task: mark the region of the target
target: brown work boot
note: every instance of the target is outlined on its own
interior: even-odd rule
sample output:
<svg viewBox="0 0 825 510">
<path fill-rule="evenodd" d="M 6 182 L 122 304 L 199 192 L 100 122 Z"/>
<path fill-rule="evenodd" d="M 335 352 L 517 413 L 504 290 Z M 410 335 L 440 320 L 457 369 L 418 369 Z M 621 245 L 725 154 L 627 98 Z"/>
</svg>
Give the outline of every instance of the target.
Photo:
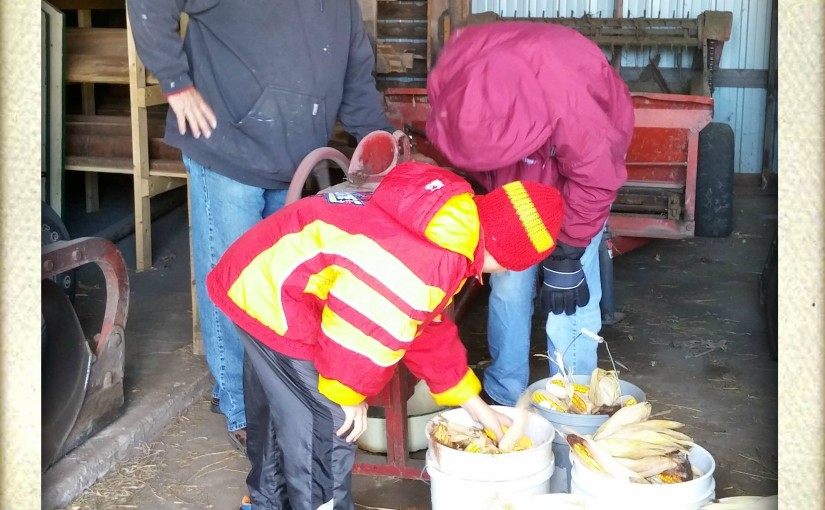
<svg viewBox="0 0 825 510">
<path fill-rule="evenodd" d="M 243 428 L 233 431 L 228 431 L 228 435 L 230 443 L 237 449 L 247 456 L 247 428 Z"/>
</svg>

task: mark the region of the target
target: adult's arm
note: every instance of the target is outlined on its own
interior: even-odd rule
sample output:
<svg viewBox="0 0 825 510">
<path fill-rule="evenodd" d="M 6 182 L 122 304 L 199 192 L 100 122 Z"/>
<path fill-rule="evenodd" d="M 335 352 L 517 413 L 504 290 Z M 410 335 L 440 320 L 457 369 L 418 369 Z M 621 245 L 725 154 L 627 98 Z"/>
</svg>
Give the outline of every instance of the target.
<svg viewBox="0 0 825 510">
<path fill-rule="evenodd" d="M 209 137 L 216 124 L 216 117 L 210 106 L 194 86 L 190 74 L 189 62 L 183 48 L 183 41 L 179 33 L 180 17 L 185 5 L 185 0 L 128 0 L 127 5 L 130 24 L 138 54 L 146 67 L 155 75 L 177 120 L 179 133 L 185 134 L 188 125 L 194 137 L 199 138 L 202 134 Z"/>
<path fill-rule="evenodd" d="M 378 130 L 384 130 L 392 133 L 394 128 L 387 119 L 381 103 L 381 98 L 377 89 L 373 73 L 375 65 L 375 57 L 365 29 L 360 8 L 356 0 L 350 0 L 351 24 L 352 24 L 350 46 L 342 102 L 338 113 L 338 117 L 346 131 L 353 135 L 359 141 L 368 133 Z"/>
<path fill-rule="evenodd" d="M 163 93 L 168 95 L 192 86 L 189 63 L 183 49 L 183 42 L 179 32 L 180 17 L 185 5 L 185 0 L 127 0 L 127 8 L 130 25 L 138 54 L 144 64 L 159 81 Z"/>
<path fill-rule="evenodd" d="M 603 226 L 610 212 L 611 206 L 627 177 L 624 159 L 627 148 L 626 142 L 616 140 L 616 135 L 586 128 L 586 122 L 567 119 L 558 123 L 554 136 L 559 174 L 565 177 L 560 190 L 565 204 L 565 212 L 559 239 L 563 243 L 576 247 L 585 247 Z"/>
</svg>

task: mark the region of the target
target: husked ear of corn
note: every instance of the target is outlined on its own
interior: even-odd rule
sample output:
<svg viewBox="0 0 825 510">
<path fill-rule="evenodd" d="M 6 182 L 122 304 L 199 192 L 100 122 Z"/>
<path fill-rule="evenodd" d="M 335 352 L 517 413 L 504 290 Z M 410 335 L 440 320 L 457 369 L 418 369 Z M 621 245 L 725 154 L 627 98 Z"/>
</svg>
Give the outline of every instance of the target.
<svg viewBox="0 0 825 510">
<path fill-rule="evenodd" d="M 464 449 L 465 452 L 472 453 L 481 453 L 482 451 L 481 447 L 475 442 L 470 442 Z"/>
<path fill-rule="evenodd" d="M 621 400 L 620 405 L 623 406 L 629 406 L 638 403 L 638 401 L 631 395 L 623 395 L 620 400 Z"/>
<path fill-rule="evenodd" d="M 568 434 L 566 440 L 571 449 L 571 450 L 582 463 L 589 468 L 601 473 L 607 474 L 607 471 L 596 461 L 594 452 L 591 449 L 589 444 L 582 437 L 575 434 Z"/>
<path fill-rule="evenodd" d="M 589 400 L 588 397 L 577 392 L 574 392 L 571 401 L 572 404 L 569 410 L 577 414 L 589 414 L 592 409 L 593 405 Z"/>
<path fill-rule="evenodd" d="M 532 399 L 537 405 L 559 412 L 567 412 L 567 406 L 554 396 L 547 390 L 539 389 L 533 392 Z"/>
<path fill-rule="evenodd" d="M 466 426 L 446 419 L 442 416 L 435 418 L 428 426 L 428 439 L 430 448 L 434 450 L 437 462 L 440 455 L 436 444 L 470 453 L 496 454 L 524 450 L 533 447 L 532 440 L 523 434 L 529 415 L 530 397 L 528 392 L 524 392 L 516 407 L 517 412 L 510 427 L 503 427 L 504 435 L 496 445 L 496 436 L 490 430 Z"/>
<path fill-rule="evenodd" d="M 526 435 L 522 435 L 518 440 L 513 448 L 513 451 L 522 451 L 533 447 L 533 443 L 531 439 Z"/>
<path fill-rule="evenodd" d="M 631 481 L 639 483 L 648 483 L 636 473 L 620 464 L 608 453 L 595 442 L 586 437 L 571 433 L 566 435 L 566 440 L 571 449 L 574 454 L 573 458 L 576 459 L 587 467 L 596 471 L 607 475 L 622 481 Z"/>
<path fill-rule="evenodd" d="M 446 423 L 444 422 L 436 422 L 433 427 L 431 435 L 435 441 L 445 446 L 449 446 L 450 442 L 450 438 Z"/>
</svg>

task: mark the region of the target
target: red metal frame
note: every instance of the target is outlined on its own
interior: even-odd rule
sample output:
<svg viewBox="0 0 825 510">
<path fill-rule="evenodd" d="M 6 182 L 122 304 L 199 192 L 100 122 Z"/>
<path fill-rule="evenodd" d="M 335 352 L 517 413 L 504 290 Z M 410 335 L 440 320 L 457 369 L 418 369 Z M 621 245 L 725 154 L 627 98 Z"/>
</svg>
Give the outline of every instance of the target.
<svg viewBox="0 0 825 510">
<path fill-rule="evenodd" d="M 129 282 L 125 261 L 115 245 L 104 238 L 83 237 L 67 241 L 58 241 L 43 247 L 41 251 L 41 278 L 48 278 L 90 263 L 97 264 L 105 277 L 107 301 L 100 332 L 96 337 L 94 354 L 100 358 L 110 337 L 122 334 L 125 328 L 129 302 Z"/>
<path fill-rule="evenodd" d="M 407 443 L 407 401 L 412 395 L 417 379 L 403 365 L 399 364 L 391 380 L 381 393 L 367 400 L 369 405 L 384 408 L 386 424 L 386 439 L 387 451 L 386 455 L 369 453 L 358 451 L 353 468 L 353 474 L 385 476 L 409 479 L 421 479 L 425 480 L 429 478 L 424 470 L 425 464 L 423 460 L 410 458 L 409 449 Z"/>
<path fill-rule="evenodd" d="M 679 219 L 670 219 L 638 214 L 614 213 L 610 215 L 609 224 L 618 253 L 626 252 L 652 238 L 679 239 L 693 237 L 695 222 L 695 199 L 699 133 L 712 119 L 713 99 L 708 97 L 670 94 L 634 93 L 635 128 L 626 159 L 628 174 L 627 186 L 646 186 L 656 188 L 672 189 L 684 195 L 683 217 Z"/>
</svg>

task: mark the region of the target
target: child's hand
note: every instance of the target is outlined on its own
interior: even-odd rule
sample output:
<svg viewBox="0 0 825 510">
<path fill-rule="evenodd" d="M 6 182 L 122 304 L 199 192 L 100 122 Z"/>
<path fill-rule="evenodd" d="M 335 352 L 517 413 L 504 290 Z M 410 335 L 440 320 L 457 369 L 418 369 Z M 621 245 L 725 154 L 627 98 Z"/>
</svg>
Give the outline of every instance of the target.
<svg viewBox="0 0 825 510">
<path fill-rule="evenodd" d="M 346 441 L 350 443 L 354 442 L 366 431 L 367 425 L 367 412 L 368 406 L 365 400 L 354 406 L 341 406 L 345 416 L 344 424 L 335 432 L 340 438 L 349 431 Z"/>
<path fill-rule="evenodd" d="M 512 426 L 512 419 L 496 411 L 486 404 L 478 395 L 462 403 L 461 407 L 465 409 L 475 421 L 480 422 L 484 428 L 488 429 L 496 435 L 496 441 L 500 440 L 503 436 L 503 431 L 502 426 Z"/>
</svg>

